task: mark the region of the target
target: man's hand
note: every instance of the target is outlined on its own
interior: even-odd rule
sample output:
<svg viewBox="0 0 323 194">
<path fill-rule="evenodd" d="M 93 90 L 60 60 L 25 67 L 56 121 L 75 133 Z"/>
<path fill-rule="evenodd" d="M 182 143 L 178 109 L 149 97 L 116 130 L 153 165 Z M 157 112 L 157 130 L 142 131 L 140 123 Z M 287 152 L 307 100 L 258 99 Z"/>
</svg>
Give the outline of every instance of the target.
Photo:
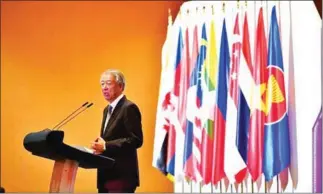
<svg viewBox="0 0 323 194">
<path fill-rule="evenodd" d="M 91 142 L 91 147 L 94 151 L 94 154 L 101 154 L 104 150 L 105 152 L 105 142 L 106 144 L 105 140 L 100 137 L 98 137 L 92 144 Z"/>
</svg>

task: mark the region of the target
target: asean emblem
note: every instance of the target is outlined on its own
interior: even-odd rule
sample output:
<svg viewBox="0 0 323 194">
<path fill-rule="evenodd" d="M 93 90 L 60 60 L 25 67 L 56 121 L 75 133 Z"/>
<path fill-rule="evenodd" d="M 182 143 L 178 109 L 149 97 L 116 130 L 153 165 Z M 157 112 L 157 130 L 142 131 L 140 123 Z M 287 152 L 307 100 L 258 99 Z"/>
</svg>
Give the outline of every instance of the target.
<svg viewBox="0 0 323 194">
<path fill-rule="evenodd" d="M 283 119 L 287 111 L 286 104 L 285 86 L 284 83 L 284 73 L 279 67 L 270 65 L 267 70 L 268 74 L 269 73 L 268 77 L 266 93 L 265 120 L 266 124 L 274 124 L 278 122 Z"/>
</svg>

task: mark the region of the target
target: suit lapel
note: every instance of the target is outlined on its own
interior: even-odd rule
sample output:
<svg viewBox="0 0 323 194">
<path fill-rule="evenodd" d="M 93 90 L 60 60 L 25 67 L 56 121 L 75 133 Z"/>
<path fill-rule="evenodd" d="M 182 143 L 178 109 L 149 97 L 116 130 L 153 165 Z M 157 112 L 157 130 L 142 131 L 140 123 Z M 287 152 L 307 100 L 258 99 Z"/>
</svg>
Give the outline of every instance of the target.
<svg viewBox="0 0 323 194">
<path fill-rule="evenodd" d="M 100 133 L 102 137 L 103 133 L 103 132 L 106 120 L 107 116 L 108 108 L 108 106 L 106 106 L 103 112 L 103 117 L 101 127 L 101 133 Z"/>
<path fill-rule="evenodd" d="M 104 132 L 103 135 L 104 135 L 108 132 L 111 125 L 113 123 L 117 116 L 123 104 L 126 99 L 125 95 L 124 97 L 122 97 L 114 109 L 111 116 L 110 117 Z M 107 114 L 106 112 L 105 116 L 106 118 L 106 114 Z M 104 128 L 104 123 L 103 126 Z"/>
</svg>

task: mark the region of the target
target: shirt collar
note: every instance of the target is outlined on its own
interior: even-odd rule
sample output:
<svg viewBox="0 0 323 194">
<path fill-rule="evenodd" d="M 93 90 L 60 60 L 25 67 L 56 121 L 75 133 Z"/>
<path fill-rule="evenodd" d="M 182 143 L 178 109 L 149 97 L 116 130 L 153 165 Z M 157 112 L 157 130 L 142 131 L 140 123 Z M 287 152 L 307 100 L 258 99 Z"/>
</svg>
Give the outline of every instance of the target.
<svg viewBox="0 0 323 194">
<path fill-rule="evenodd" d="M 118 103 L 124 95 L 125 94 L 122 94 L 120 95 L 111 103 L 108 105 L 112 107 L 112 109 L 111 114 Z"/>
</svg>

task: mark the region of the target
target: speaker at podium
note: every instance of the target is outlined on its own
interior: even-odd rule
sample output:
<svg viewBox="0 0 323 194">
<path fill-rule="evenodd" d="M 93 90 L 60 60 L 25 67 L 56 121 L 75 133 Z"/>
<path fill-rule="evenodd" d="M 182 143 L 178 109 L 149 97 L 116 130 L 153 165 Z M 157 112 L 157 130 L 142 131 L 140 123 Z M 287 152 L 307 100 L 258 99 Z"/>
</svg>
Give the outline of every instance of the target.
<svg viewBox="0 0 323 194">
<path fill-rule="evenodd" d="M 25 149 L 35 156 L 43 158 L 54 161 L 54 164 L 50 183 L 49 184 L 49 192 L 62 193 L 69 193 L 74 192 L 74 185 L 77 172 L 78 168 L 90 169 L 105 168 L 111 168 L 115 163 L 114 159 L 105 156 L 93 154 L 93 152 L 91 149 L 81 146 L 75 146 L 69 145 L 64 143 L 64 131 L 61 130 L 57 130 L 74 118 L 79 114 L 94 104 L 92 103 L 87 106 L 85 106 L 89 103 L 85 103 L 61 122 L 52 129 L 47 128 L 43 130 L 37 132 L 33 132 L 26 135 L 23 142 Z M 84 107 L 84 109 L 72 117 L 72 115 Z"/>
</svg>

